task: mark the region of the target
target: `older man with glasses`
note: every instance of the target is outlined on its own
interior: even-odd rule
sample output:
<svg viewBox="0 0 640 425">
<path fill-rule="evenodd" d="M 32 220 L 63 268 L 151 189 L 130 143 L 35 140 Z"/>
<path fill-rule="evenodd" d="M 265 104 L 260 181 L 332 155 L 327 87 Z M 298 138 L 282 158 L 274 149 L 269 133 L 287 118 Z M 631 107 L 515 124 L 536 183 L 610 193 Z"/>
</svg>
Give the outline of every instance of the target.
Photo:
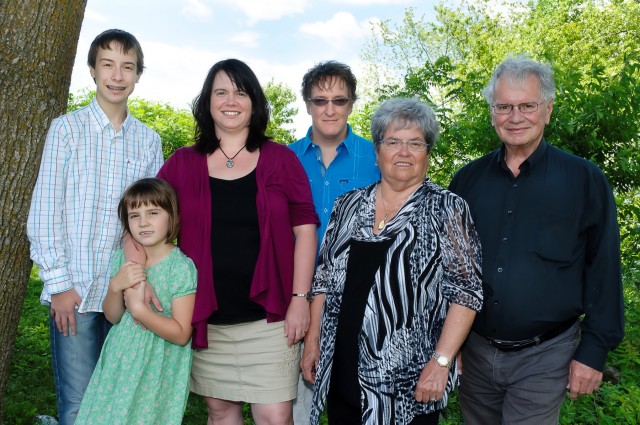
<svg viewBox="0 0 640 425">
<path fill-rule="evenodd" d="M 374 183 L 381 178 L 376 162 L 374 147 L 370 141 L 354 134 L 347 120 L 352 111 L 353 104 L 357 98 L 356 93 L 357 79 L 347 65 L 333 61 L 318 63 L 303 76 L 302 93 L 308 112 L 312 119 L 312 124 L 305 137 L 290 145 L 302 163 L 310 182 L 314 204 L 320 220 L 318 231 L 318 239 L 321 244 L 330 217 L 335 199 L 347 191 Z M 309 424 L 312 397 L 311 384 L 300 378 L 298 396 L 294 403 L 294 424 L 299 425 Z"/>
<path fill-rule="evenodd" d="M 605 176 L 594 164 L 549 145 L 543 137 L 544 128 L 550 121 L 555 95 L 555 85 L 550 67 L 523 57 L 508 58 L 496 68 L 484 93 L 490 106 L 492 123 L 502 143 L 501 147 L 462 168 L 453 179 L 449 189 L 467 201 L 482 244 L 484 305 L 462 350 L 463 375 L 460 383 L 459 399 L 466 425 L 502 424 L 541 425 L 558 423 L 560 407 L 567 391 L 571 399 L 598 390 L 608 352 L 617 346 L 623 336 L 624 322 L 619 237 L 613 194 Z"/>
</svg>

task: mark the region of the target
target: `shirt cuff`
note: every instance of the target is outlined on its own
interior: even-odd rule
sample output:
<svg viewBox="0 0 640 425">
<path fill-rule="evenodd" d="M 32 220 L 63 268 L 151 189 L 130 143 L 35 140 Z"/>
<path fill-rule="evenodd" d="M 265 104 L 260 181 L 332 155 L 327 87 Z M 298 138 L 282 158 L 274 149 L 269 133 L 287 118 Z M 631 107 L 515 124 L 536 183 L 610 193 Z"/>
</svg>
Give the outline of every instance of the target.
<svg viewBox="0 0 640 425">
<path fill-rule="evenodd" d="M 583 364 L 601 372 L 603 371 L 608 355 L 609 351 L 608 349 L 584 343 L 583 340 L 578 346 L 574 354 L 573 359 Z"/>
<path fill-rule="evenodd" d="M 46 291 L 49 295 L 64 292 L 73 288 L 74 286 L 71 280 L 71 278 L 66 268 L 55 268 L 57 269 L 43 270 L 41 268 L 39 275 L 43 282 L 46 288 Z"/>
</svg>

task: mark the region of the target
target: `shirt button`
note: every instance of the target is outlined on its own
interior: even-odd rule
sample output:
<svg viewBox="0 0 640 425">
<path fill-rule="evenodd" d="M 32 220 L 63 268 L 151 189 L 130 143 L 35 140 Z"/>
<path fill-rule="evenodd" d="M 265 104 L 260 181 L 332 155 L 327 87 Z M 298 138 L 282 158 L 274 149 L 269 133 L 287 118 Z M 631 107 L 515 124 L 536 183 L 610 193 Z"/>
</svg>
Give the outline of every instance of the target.
<svg viewBox="0 0 640 425">
<path fill-rule="evenodd" d="M 323 208 L 325 209 L 323 210 L 325 214 L 328 213 L 328 209 L 327 208 Z"/>
<path fill-rule="evenodd" d="M 329 183 L 327 180 L 325 183 L 325 186 L 328 186 L 329 184 Z"/>
<path fill-rule="evenodd" d="M 517 188 L 518 186 L 517 182 L 516 184 L 515 182 L 513 185 L 513 188 Z"/>
<path fill-rule="evenodd" d="M 496 270 L 500 273 L 504 272 L 503 271 L 503 268 L 501 267 L 500 267 Z"/>
<path fill-rule="evenodd" d="M 499 303 L 499 301 L 494 301 L 494 305 L 498 305 Z"/>
<path fill-rule="evenodd" d="M 508 241 L 508 237 L 507 239 L 506 237 L 501 240 L 506 243 Z"/>
<path fill-rule="evenodd" d="M 512 215 L 514 213 L 510 210 L 508 210 L 507 213 L 508 215 Z"/>
</svg>

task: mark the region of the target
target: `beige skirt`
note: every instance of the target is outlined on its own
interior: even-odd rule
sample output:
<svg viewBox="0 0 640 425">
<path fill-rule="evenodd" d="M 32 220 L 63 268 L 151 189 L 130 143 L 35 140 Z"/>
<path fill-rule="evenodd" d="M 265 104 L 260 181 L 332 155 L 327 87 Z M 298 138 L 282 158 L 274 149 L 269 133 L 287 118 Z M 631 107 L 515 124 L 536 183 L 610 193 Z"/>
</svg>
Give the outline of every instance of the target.
<svg viewBox="0 0 640 425">
<path fill-rule="evenodd" d="M 191 374 L 191 391 L 204 396 L 232 401 L 241 401 L 251 403 L 276 403 L 296 399 L 300 356 L 300 344 L 295 344 L 292 348 L 287 347 L 287 340 L 284 336 L 284 321 L 269 323 L 264 320 L 254 322 L 230 325 L 208 325 L 208 349 L 194 351 Z"/>
</svg>

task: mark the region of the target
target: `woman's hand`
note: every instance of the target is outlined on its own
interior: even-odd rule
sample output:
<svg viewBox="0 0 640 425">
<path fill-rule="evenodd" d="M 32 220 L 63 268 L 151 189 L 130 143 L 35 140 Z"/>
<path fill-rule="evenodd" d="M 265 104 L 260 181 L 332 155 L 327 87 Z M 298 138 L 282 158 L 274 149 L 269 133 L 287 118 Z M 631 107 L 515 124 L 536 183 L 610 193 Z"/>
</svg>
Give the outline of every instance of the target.
<svg viewBox="0 0 640 425">
<path fill-rule="evenodd" d="M 313 384 L 315 380 L 320 351 L 319 346 L 319 336 L 315 329 L 310 329 L 304 339 L 304 350 L 301 358 L 300 365 L 303 376 L 305 380 Z"/>
<path fill-rule="evenodd" d="M 303 339 L 309 328 L 310 318 L 309 304 L 306 298 L 294 296 L 292 299 L 287 311 L 285 320 L 284 333 L 287 338 L 289 347 Z"/>
<path fill-rule="evenodd" d="M 421 402 L 433 402 L 442 400 L 445 391 L 449 373 L 449 368 L 438 365 L 434 359 L 430 359 L 423 369 L 418 380 L 414 394 L 416 401 Z"/>
</svg>

